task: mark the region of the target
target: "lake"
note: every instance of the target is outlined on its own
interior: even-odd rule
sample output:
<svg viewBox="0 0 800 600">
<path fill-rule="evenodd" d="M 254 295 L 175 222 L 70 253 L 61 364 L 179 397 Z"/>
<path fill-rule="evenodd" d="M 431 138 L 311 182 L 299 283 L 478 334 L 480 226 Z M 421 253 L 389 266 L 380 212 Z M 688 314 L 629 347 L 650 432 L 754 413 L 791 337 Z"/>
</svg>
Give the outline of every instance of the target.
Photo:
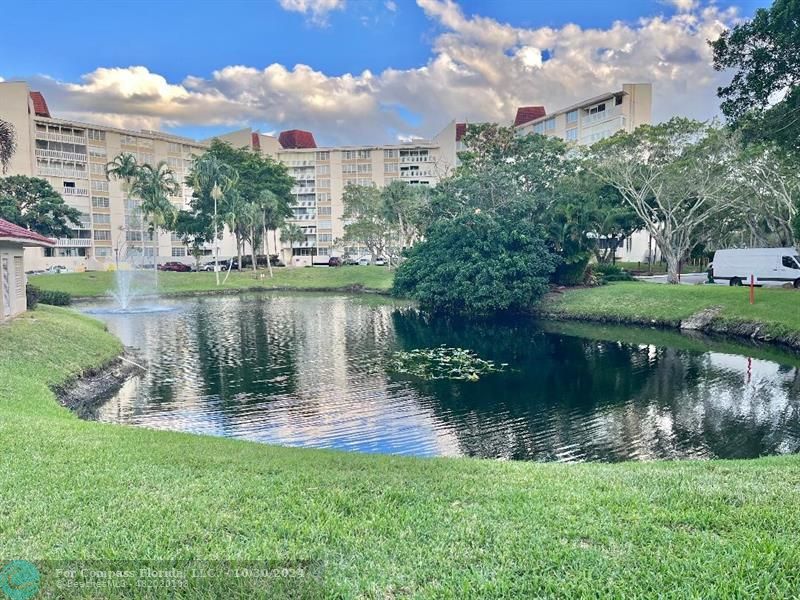
<svg viewBox="0 0 800 600">
<path fill-rule="evenodd" d="M 321 295 L 306 293 L 263 293 L 237 296 L 214 296 L 162 300 L 157 304 L 172 310 L 139 314 L 95 314 L 146 362 L 147 372 L 128 381 L 117 395 L 97 410 L 97 420 L 258 441 L 273 444 L 419 456 L 467 456 L 502 459 L 576 462 L 700 458 L 746 458 L 800 451 L 800 357 L 772 349 L 742 346 L 728 341 L 655 330 L 544 323 L 521 319 L 476 323 L 424 316 L 411 306 L 369 296 Z M 479 381 L 421 380 L 389 371 L 387 364 L 392 352 L 444 345 L 471 349 L 482 358 L 509 364 L 508 371 L 484 375 Z M 107 305 L 82 305 L 89 313 Z"/>
</svg>

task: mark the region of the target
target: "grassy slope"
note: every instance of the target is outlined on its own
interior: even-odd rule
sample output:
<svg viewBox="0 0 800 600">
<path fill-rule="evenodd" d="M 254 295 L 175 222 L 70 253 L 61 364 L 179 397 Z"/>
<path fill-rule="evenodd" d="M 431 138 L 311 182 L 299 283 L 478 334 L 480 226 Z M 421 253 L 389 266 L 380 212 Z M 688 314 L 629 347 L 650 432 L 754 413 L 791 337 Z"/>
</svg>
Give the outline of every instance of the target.
<svg viewBox="0 0 800 600">
<path fill-rule="evenodd" d="M 791 289 L 756 289 L 756 304 L 751 306 L 749 302 L 749 289 L 744 287 L 710 286 L 703 285 L 681 286 L 636 282 L 620 282 L 601 287 L 569 290 L 561 294 L 550 295 L 543 307 L 545 312 L 571 317 L 593 318 L 625 322 L 630 321 L 647 322 L 651 320 L 662 322 L 676 323 L 705 308 L 717 306 L 721 307 L 720 319 L 731 322 L 759 322 L 765 324 L 773 335 L 800 331 L 800 293 Z"/>
<path fill-rule="evenodd" d="M 391 286 L 393 274 L 387 267 L 365 266 L 350 266 L 337 268 L 274 268 L 274 278 L 270 278 L 263 270 L 258 273 L 266 276 L 262 279 L 255 276 L 252 271 L 232 272 L 225 284 L 217 288 L 214 273 L 186 273 L 160 272 L 158 276 L 159 285 L 158 292 L 164 294 L 175 294 L 205 291 L 246 289 L 253 288 L 283 288 L 314 289 L 343 288 L 359 285 L 372 290 L 387 291 Z M 114 274 L 110 272 L 88 272 L 51 275 L 30 276 L 29 280 L 33 285 L 48 290 L 65 291 L 77 297 L 103 297 L 114 287 Z M 149 272 L 138 272 L 139 276 L 150 279 Z M 222 272 L 221 279 L 226 276 Z"/>
<path fill-rule="evenodd" d="M 322 589 L 327 597 L 531 597 L 628 596 L 780 597 L 796 594 L 800 583 L 800 512 L 795 508 L 800 486 L 800 459 L 792 457 L 745 461 L 564 465 L 548 465 L 456 459 L 410 459 L 271 447 L 252 443 L 80 421 L 58 406 L 48 388 L 90 366 L 108 361 L 120 345 L 95 322 L 65 310 L 44 307 L 0 329 L 0 557 L 50 558 L 269 559 L 309 559 L 322 561 Z M 220 597 L 233 580 L 214 580 L 208 597 Z"/>
</svg>

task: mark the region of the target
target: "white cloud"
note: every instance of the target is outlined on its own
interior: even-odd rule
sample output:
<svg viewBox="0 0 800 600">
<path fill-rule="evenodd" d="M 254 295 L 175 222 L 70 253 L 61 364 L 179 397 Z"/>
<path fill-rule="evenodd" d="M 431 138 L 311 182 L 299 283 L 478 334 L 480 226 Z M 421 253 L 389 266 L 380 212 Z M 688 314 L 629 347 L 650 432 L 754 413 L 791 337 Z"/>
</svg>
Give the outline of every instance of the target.
<svg viewBox="0 0 800 600">
<path fill-rule="evenodd" d="M 326 26 L 328 14 L 333 11 L 339 10 L 343 10 L 345 6 L 345 0 L 278 0 L 280 5 L 284 10 L 301 13 L 307 16 L 310 23 L 319 26 Z"/>
<path fill-rule="evenodd" d="M 384 4 L 385 8 L 389 11 L 392 12 L 396 12 L 397 10 L 397 5 L 395 1 L 393 0 L 386 0 Z"/>
<path fill-rule="evenodd" d="M 408 70 L 388 68 L 378 74 L 368 71 L 331 76 L 306 65 L 271 64 L 265 68 L 235 65 L 215 71 L 209 77 L 188 76 L 181 82 L 171 82 L 144 67 L 98 68 L 76 83 L 37 78 L 32 85 L 46 93 L 52 111 L 63 116 L 118 125 L 153 128 L 172 126 L 211 125 L 238 127 L 251 123 L 267 123 L 276 130 L 295 127 L 312 130 L 323 143 L 369 143 L 434 134 L 451 119 L 509 123 L 520 105 L 543 104 L 550 111 L 630 82 L 653 82 L 655 121 L 679 114 L 703 119 L 717 114 L 716 89 L 726 78 L 713 70 L 708 42 L 737 19 L 737 11 L 706 4 L 668 17 L 654 16 L 632 23 L 616 22 L 608 28 L 584 29 L 574 24 L 556 28 L 519 28 L 480 16 L 467 16 L 452 0 L 417 0 L 427 16 L 443 29 L 434 40 L 432 56 L 426 64 Z M 417 116 L 411 123 L 403 117 L 409 112 Z"/>
</svg>

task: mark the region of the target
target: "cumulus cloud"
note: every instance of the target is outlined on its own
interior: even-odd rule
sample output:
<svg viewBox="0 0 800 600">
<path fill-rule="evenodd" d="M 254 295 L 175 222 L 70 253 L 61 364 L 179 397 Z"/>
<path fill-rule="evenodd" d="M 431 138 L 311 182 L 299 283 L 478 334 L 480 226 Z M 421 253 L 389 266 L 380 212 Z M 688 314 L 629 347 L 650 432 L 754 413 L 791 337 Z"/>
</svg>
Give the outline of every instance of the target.
<svg viewBox="0 0 800 600">
<path fill-rule="evenodd" d="M 187 76 L 182 82 L 172 82 L 142 66 L 110 69 L 102 67 L 84 76 L 81 82 L 62 82 L 41 78 L 32 83 L 46 93 L 51 107 L 57 114 L 86 121 L 99 121 L 121 126 L 155 128 L 206 125 L 239 127 L 252 123 L 267 123 L 269 129 L 300 128 L 313 130 L 318 141 L 329 144 L 371 143 L 433 135 L 451 119 L 509 123 L 520 105 L 544 104 L 549 112 L 603 92 L 621 88 L 622 83 L 653 82 L 655 121 L 679 114 L 703 119 L 717 114 L 716 88 L 726 76 L 713 71 L 708 43 L 738 19 L 736 9 L 682 2 L 688 8 L 669 17 L 658 15 L 627 23 L 619 21 L 606 28 L 585 29 L 571 23 L 559 28 L 521 28 L 480 16 L 467 16 L 453 0 L 417 0 L 420 7 L 441 31 L 435 38 L 431 58 L 418 68 L 369 71 L 332 76 L 306 65 L 228 66 L 207 76 Z M 311 0 L 290 0 L 308 7 Z"/>
<path fill-rule="evenodd" d="M 326 26 L 327 22 L 328 14 L 333 11 L 345 9 L 345 0 L 279 0 L 279 4 L 284 10 L 301 13 L 307 16 L 310 23 L 319 26 Z"/>
</svg>

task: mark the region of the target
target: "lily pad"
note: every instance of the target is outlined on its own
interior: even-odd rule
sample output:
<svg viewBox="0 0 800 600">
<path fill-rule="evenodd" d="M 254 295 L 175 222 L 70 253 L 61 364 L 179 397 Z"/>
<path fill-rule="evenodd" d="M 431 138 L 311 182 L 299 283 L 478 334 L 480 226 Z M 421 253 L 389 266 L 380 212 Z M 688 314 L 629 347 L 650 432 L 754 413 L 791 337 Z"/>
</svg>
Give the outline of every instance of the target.
<svg viewBox="0 0 800 600">
<path fill-rule="evenodd" d="M 416 349 L 409 351 L 400 351 L 392 354 L 389 361 L 389 369 L 397 373 L 408 374 L 427 380 L 449 379 L 451 380 L 478 381 L 482 375 L 504 371 L 508 365 L 504 363 L 497 364 L 492 361 L 483 359 L 468 349 L 448 347 L 443 345 L 435 348 Z"/>
</svg>

